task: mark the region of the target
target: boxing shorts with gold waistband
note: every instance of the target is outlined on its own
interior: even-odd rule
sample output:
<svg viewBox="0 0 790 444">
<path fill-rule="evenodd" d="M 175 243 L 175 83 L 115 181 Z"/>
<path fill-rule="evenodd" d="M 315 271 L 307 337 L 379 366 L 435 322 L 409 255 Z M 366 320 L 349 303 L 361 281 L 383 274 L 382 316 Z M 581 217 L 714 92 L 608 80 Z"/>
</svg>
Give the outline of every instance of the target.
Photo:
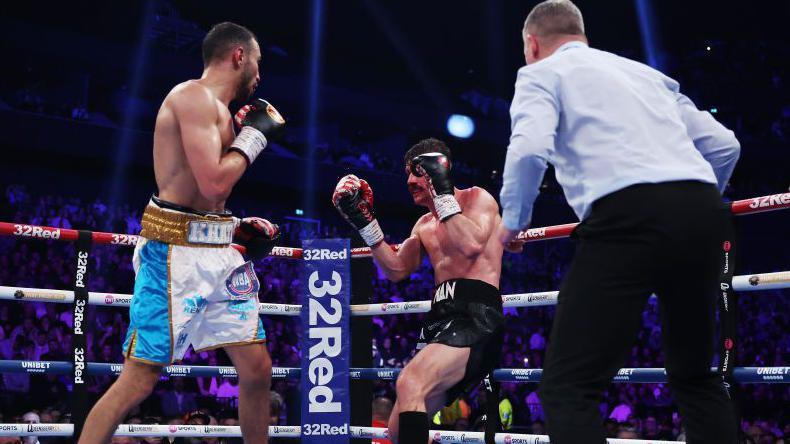
<svg viewBox="0 0 790 444">
<path fill-rule="evenodd" d="M 130 324 L 123 347 L 126 358 L 154 364 L 165 365 L 182 359 L 190 344 L 196 351 L 232 345 L 265 342 L 266 334 L 258 313 L 258 292 L 260 285 L 254 271 L 252 262 L 246 262 L 238 251 L 230 246 L 237 221 L 228 213 L 206 213 L 179 206 L 153 197 L 143 213 L 141 237 L 134 251 L 133 264 L 136 276 L 133 296 L 130 309 Z"/>
<path fill-rule="evenodd" d="M 483 281 L 470 279 L 450 279 L 439 284 L 435 289 L 430 310 L 425 319 L 417 348 L 420 349 L 431 342 L 457 347 L 470 347 L 470 355 L 466 365 L 466 371 L 463 379 L 448 390 L 446 400 L 448 404 L 453 402 L 457 397 L 472 390 L 499 364 L 504 334 L 504 318 L 501 295 L 499 289 Z"/>
</svg>

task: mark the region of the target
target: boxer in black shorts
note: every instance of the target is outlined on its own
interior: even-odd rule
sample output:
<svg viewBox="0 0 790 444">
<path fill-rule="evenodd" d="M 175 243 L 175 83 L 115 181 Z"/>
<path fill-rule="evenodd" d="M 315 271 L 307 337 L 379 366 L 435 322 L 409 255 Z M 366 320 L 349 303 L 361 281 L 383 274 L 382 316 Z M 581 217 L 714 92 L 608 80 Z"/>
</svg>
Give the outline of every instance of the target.
<svg viewBox="0 0 790 444">
<path fill-rule="evenodd" d="M 461 395 L 474 389 L 487 374 L 498 366 L 503 340 L 504 320 L 501 295 L 499 289 L 483 281 L 471 279 L 450 279 L 438 285 L 435 290 L 431 308 L 424 322 L 417 348 L 422 349 L 428 344 L 442 344 L 456 348 L 470 347 L 470 352 L 463 379 L 446 391 L 446 403 L 449 404 Z"/>
<path fill-rule="evenodd" d="M 390 440 L 408 444 L 425 444 L 428 438 L 429 418 L 444 405 L 453 401 L 463 392 L 475 386 L 499 363 L 504 321 L 499 287 L 503 249 L 495 234 L 495 228 L 500 223 L 499 208 L 494 198 L 486 191 L 477 187 L 462 189 L 455 188 L 450 177 L 451 153 L 444 143 L 435 139 L 426 139 L 413 146 L 405 155 L 408 188 L 416 204 L 431 210 L 418 219 L 409 238 L 404 241 L 396 253 L 384 239 L 384 235 L 373 213 L 373 193 L 370 184 L 351 174 L 340 180 L 333 196 L 333 203 L 340 213 L 354 226 L 371 249 L 375 261 L 390 280 L 400 282 L 419 267 L 423 252 L 427 253 L 435 273 L 436 288 L 431 309 L 427 316 L 420 340 L 425 344 L 399 375 L 396 386 L 397 399 L 389 421 Z"/>
</svg>

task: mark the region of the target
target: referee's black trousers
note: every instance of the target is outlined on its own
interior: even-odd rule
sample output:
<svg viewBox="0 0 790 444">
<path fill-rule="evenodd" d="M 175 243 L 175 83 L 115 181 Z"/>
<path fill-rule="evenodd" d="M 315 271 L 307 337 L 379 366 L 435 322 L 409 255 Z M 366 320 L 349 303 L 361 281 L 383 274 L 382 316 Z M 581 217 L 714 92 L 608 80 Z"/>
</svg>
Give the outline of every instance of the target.
<svg viewBox="0 0 790 444">
<path fill-rule="evenodd" d="M 665 366 L 673 397 L 682 417 L 688 444 L 711 443 L 724 444 L 737 443 L 737 426 L 733 406 L 724 389 L 721 380 L 710 368 L 714 349 L 715 317 L 721 246 L 733 218 L 714 185 L 691 181 L 633 185 L 594 201 L 590 215 L 575 229 L 572 237 L 578 242 L 575 256 L 561 286 L 539 391 L 552 444 L 606 443 L 599 404 L 604 391 L 625 361 L 642 324 L 642 313 L 649 295 L 655 292 L 659 301 Z"/>
</svg>

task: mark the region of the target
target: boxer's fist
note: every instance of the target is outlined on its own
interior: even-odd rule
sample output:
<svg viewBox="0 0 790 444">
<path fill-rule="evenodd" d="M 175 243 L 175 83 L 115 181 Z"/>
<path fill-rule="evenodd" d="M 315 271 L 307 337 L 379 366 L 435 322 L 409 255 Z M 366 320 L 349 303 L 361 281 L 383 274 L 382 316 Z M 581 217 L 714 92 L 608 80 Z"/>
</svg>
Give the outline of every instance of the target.
<svg viewBox="0 0 790 444">
<path fill-rule="evenodd" d="M 353 175 L 347 175 L 338 182 L 332 197 L 332 203 L 338 211 L 353 227 L 357 229 L 365 242 L 370 246 L 374 246 L 383 240 L 383 234 L 375 218 L 373 207 L 373 191 L 367 182 Z"/>
<path fill-rule="evenodd" d="M 275 138 L 281 131 L 285 123 L 284 119 L 272 105 L 265 100 L 259 98 L 253 100 L 238 111 L 233 119 L 241 130 L 238 136 L 231 145 L 231 149 L 237 150 L 243 155 L 250 165 L 271 139 Z"/>
<path fill-rule="evenodd" d="M 440 221 L 445 221 L 454 215 L 462 212 L 461 208 L 454 196 L 454 186 L 450 174 L 450 163 L 448 158 L 443 154 L 436 152 L 431 152 L 419 155 L 412 159 L 409 166 L 412 173 L 418 177 L 425 177 L 430 192 L 434 199 L 434 206 Z"/>
<path fill-rule="evenodd" d="M 257 97 L 241 108 L 236 114 L 234 119 L 238 127 L 243 129 L 246 125 L 252 127 L 264 134 L 269 140 L 277 135 L 285 124 L 285 120 L 273 106 L 267 101 Z"/>
<path fill-rule="evenodd" d="M 450 174 L 450 163 L 448 158 L 443 154 L 435 152 L 421 154 L 412 159 L 410 163 L 410 168 L 413 174 L 418 177 L 426 177 L 430 190 L 434 196 L 445 194 L 454 194 L 454 186 Z"/>
<path fill-rule="evenodd" d="M 280 236 L 280 231 L 278 226 L 265 219 L 254 217 L 250 217 L 241 219 L 234 233 L 234 241 L 238 244 L 246 247 L 247 255 L 251 260 L 259 259 L 268 256 L 274 246 L 276 246 Z"/>
</svg>

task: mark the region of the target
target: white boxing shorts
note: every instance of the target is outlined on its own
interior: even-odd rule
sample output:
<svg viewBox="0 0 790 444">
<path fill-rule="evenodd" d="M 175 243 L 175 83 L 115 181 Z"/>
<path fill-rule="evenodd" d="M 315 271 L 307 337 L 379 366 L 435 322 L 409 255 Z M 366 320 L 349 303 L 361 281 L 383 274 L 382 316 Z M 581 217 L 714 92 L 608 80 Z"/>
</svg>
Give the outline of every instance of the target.
<svg viewBox="0 0 790 444">
<path fill-rule="evenodd" d="M 245 262 L 240 253 L 229 245 L 235 223 L 231 217 L 206 215 L 174 210 L 172 205 L 154 198 L 144 212 L 141 236 L 134 253 L 133 262 L 136 275 L 134 291 L 130 309 L 130 324 L 123 347 L 126 358 L 159 365 L 166 365 L 182 359 L 189 345 L 198 351 L 227 346 L 266 342 L 266 334 L 258 313 L 258 293 L 260 286 L 251 262 Z"/>
</svg>

